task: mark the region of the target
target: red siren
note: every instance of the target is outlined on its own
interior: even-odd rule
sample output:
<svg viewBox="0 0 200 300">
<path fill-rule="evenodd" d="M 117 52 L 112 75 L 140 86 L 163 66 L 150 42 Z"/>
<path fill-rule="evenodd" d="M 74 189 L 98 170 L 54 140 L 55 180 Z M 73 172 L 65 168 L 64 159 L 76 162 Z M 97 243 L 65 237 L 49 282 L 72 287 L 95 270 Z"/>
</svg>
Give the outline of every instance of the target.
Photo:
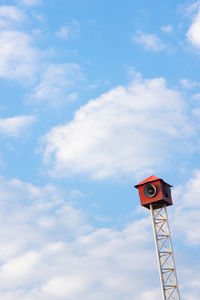
<svg viewBox="0 0 200 300">
<path fill-rule="evenodd" d="M 137 188 L 139 192 L 140 202 L 141 200 L 141 205 L 149 209 L 150 209 L 150 204 L 152 204 L 154 208 L 160 208 L 164 206 L 164 205 L 168 206 L 173 205 L 171 194 L 171 187 L 173 186 L 167 183 L 162 179 L 154 176 L 155 175 L 152 175 L 139 183 L 139 184 L 135 185 L 135 188 Z"/>
</svg>

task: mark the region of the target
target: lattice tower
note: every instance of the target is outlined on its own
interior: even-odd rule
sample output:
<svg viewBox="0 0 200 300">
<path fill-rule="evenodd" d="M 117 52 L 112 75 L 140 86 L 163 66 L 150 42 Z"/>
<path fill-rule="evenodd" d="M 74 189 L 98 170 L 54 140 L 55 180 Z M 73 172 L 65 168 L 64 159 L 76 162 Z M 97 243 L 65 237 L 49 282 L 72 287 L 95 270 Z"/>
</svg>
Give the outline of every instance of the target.
<svg viewBox="0 0 200 300">
<path fill-rule="evenodd" d="M 161 283 L 163 298 L 165 300 L 180 300 L 180 296 L 179 291 L 177 279 L 175 264 L 171 239 L 167 211 L 166 205 L 160 208 L 154 208 L 154 204 L 150 204 L 151 215 L 155 241 L 158 263 L 159 270 Z"/>
</svg>

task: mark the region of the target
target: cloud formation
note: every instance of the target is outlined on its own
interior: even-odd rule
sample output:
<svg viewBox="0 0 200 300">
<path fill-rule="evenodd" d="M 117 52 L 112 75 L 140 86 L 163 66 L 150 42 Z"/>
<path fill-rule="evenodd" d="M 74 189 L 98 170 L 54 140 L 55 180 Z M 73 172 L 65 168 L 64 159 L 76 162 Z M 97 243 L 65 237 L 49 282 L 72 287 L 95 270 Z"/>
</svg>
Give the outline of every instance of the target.
<svg viewBox="0 0 200 300">
<path fill-rule="evenodd" d="M 30 126 L 34 123 L 36 122 L 36 118 L 33 116 L 15 116 L 17 117 L 5 118 L 0 119 L 0 134 L 4 136 L 11 137 L 19 137 L 19 135 L 23 132 Z"/>
<path fill-rule="evenodd" d="M 91 230 L 91 226 L 86 223 L 84 213 L 80 210 L 75 208 L 73 204 L 65 199 L 61 191 L 52 185 L 46 185 L 42 187 L 36 186 L 29 183 L 23 182 L 17 179 L 6 180 L 6 179 L 0 176 L 0 187 L 1 193 L 0 197 L 1 215 L 1 230 L 2 241 L 0 249 L 1 259 L 6 258 L 11 256 L 13 259 L 13 253 L 21 256 L 23 252 L 29 251 L 29 247 L 33 250 L 41 244 L 41 245 L 50 242 L 65 241 L 69 239 L 74 238 L 78 235 L 84 234 Z"/>
<path fill-rule="evenodd" d="M 20 26 L 26 21 L 27 17 L 23 9 L 16 6 L 0 6 L 0 77 L 11 80 L 15 80 L 25 85 L 33 85 L 37 84 L 27 96 L 29 103 L 36 104 L 44 102 L 54 106 L 62 104 L 77 98 L 77 91 L 73 88 L 77 82 L 83 79 L 82 71 L 79 65 L 75 63 L 52 64 L 48 62 L 47 54 L 48 50 L 47 48 L 46 52 L 35 45 L 35 40 L 33 32 L 29 33 L 21 29 Z M 79 31 L 79 23 L 75 20 L 73 20 L 69 28 L 64 27 L 56 34 L 62 38 L 74 37 Z M 35 5 L 42 1 L 28 0 L 19 1 L 20 4 Z M 37 14 L 33 12 L 34 18 Z"/>
<path fill-rule="evenodd" d="M 31 6 L 29 7 L 34 6 L 41 4 L 43 0 L 14 0 L 19 4 L 21 4 L 27 6 Z"/>
<path fill-rule="evenodd" d="M 21 25 L 27 21 L 27 16 L 23 10 L 16 6 L 0 6 L 0 77 L 3 78 L 20 81 L 22 84 L 32 83 L 35 81 L 38 70 L 38 65 L 41 52 L 38 48 L 34 46 L 34 41 L 31 34 L 21 30 Z"/>
<path fill-rule="evenodd" d="M 178 204 L 175 211 L 176 225 L 181 235 L 184 234 L 185 236 L 185 241 L 190 244 L 195 245 L 200 245 L 200 204 L 199 200 L 200 188 L 200 172 L 198 169 L 192 178 L 184 185 L 180 185 L 175 191 L 175 200 Z"/>
<path fill-rule="evenodd" d="M 200 4 L 198 0 L 198 10 L 194 17 L 191 25 L 186 35 L 189 41 L 195 48 L 200 49 L 200 7 L 199 9 Z"/>
<path fill-rule="evenodd" d="M 200 87 L 200 82 L 194 81 L 184 78 L 183 78 L 179 80 L 180 82 L 180 83 L 184 89 L 192 89 L 198 87 Z"/>
<path fill-rule="evenodd" d="M 0 77 L 8 79 L 13 79 L 21 81 L 25 84 L 28 82 L 32 82 L 36 79 L 36 75 L 38 71 L 38 67 L 39 57 L 40 53 L 38 49 L 33 46 L 33 41 L 30 35 L 27 34 L 20 31 L 9 31 L 5 30 L 0 33 Z"/>
<path fill-rule="evenodd" d="M 164 33 L 171 33 L 173 30 L 173 26 L 171 25 L 165 25 L 167 26 L 162 26 L 161 29 Z"/>
<path fill-rule="evenodd" d="M 15 27 L 19 24 L 20 24 L 26 20 L 26 16 L 24 12 L 22 10 L 15 6 L 0 6 L 0 28 L 6 28 L 6 29 L 10 28 Z"/>
<path fill-rule="evenodd" d="M 167 49 L 167 45 L 163 43 L 163 41 L 155 34 L 144 33 L 140 31 L 137 31 L 135 35 L 133 36 L 132 40 L 134 43 L 138 43 L 138 44 L 142 45 L 145 50 L 151 51 L 156 53 L 157 52 L 163 51 L 163 50 Z"/>
<path fill-rule="evenodd" d="M 185 103 L 180 93 L 166 87 L 165 79 L 160 78 L 156 79 L 137 81 L 126 87 L 120 86 L 113 89 L 94 100 L 90 101 L 76 112 L 73 120 L 65 125 L 54 127 L 43 139 L 43 157 L 45 162 L 50 164 L 53 176 L 65 175 L 69 173 L 87 173 L 94 178 L 103 178 L 111 176 L 122 176 L 125 174 L 136 176 L 142 172 L 148 173 L 158 169 L 162 166 L 166 165 L 166 160 L 170 161 L 169 157 L 176 151 L 180 152 L 179 141 L 186 142 L 194 133 L 192 126 L 187 117 Z"/>
<path fill-rule="evenodd" d="M 65 40 L 66 39 L 74 38 L 77 37 L 80 31 L 80 29 L 79 22 L 77 20 L 73 20 L 71 24 L 67 26 L 62 26 L 59 31 L 56 32 L 56 35 L 61 38 Z"/>
<path fill-rule="evenodd" d="M 44 71 L 41 71 L 40 79 L 40 83 L 34 88 L 32 92 L 28 97 L 27 101 L 32 104 L 36 104 L 45 102 L 53 106 L 56 106 L 72 100 L 76 99 L 76 90 L 73 89 L 76 85 L 78 81 L 82 81 L 83 77 L 81 69 L 79 65 L 74 63 L 66 63 L 64 64 L 50 64 L 46 67 Z"/>
<path fill-rule="evenodd" d="M 125 298 L 138 297 L 146 293 L 146 297 L 141 296 L 141 299 L 147 299 L 148 292 L 155 281 L 153 277 L 148 278 L 145 290 L 140 277 L 148 276 L 154 272 L 156 259 L 150 241 L 151 237 L 149 233 L 152 224 L 145 218 L 128 225 L 121 231 L 106 228 L 94 229 L 86 222 L 84 212 L 74 207 L 70 201 L 64 198 L 60 191 L 51 185 L 40 187 L 15 179 L 7 180 L 1 176 L 0 181 L 0 232 L 1 236 L 0 257 L 1 261 L 0 280 L 0 298 L 5 299 L 33 299 L 37 300 L 62 299 L 76 299 L 81 297 L 90 300 L 95 299 L 100 300 L 108 298 L 113 300 Z M 158 293 L 153 292 L 156 300 L 160 298 Z"/>
</svg>

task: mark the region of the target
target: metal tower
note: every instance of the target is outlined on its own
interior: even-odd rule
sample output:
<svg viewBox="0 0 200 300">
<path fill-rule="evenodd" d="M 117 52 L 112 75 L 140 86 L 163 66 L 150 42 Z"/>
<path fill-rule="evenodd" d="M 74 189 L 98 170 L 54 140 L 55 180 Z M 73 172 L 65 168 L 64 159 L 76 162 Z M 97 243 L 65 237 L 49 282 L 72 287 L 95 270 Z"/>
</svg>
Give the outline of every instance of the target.
<svg viewBox="0 0 200 300">
<path fill-rule="evenodd" d="M 172 186 L 168 184 L 163 180 L 152 175 L 135 186 L 139 191 L 141 205 L 151 210 L 151 214 L 154 236 L 158 263 L 161 285 L 162 290 L 163 300 L 180 300 L 180 297 L 176 272 L 174 257 L 169 226 L 166 206 L 172 205 L 171 192 L 170 187 Z"/>
<path fill-rule="evenodd" d="M 166 205 L 160 208 L 154 208 L 152 203 L 150 206 L 155 242 L 159 269 L 162 290 L 163 298 L 165 300 L 172 299 L 176 300 L 180 300 L 176 271 L 174 258 L 170 232 L 168 220 L 167 211 Z"/>
</svg>

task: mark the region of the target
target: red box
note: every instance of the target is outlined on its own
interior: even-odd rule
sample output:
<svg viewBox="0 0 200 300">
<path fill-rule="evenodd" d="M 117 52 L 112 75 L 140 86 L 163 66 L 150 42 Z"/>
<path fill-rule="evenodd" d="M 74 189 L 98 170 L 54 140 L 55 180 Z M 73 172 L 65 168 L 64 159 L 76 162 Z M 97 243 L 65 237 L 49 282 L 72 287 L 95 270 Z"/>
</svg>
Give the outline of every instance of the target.
<svg viewBox="0 0 200 300">
<path fill-rule="evenodd" d="M 151 208 L 149 204 L 152 204 L 154 208 L 157 208 L 165 206 L 164 205 L 168 206 L 173 204 L 171 196 L 171 189 L 170 189 L 172 186 L 164 181 L 163 179 L 156 177 L 153 175 L 134 186 L 138 189 L 141 203 L 141 205 L 147 208 Z"/>
</svg>

